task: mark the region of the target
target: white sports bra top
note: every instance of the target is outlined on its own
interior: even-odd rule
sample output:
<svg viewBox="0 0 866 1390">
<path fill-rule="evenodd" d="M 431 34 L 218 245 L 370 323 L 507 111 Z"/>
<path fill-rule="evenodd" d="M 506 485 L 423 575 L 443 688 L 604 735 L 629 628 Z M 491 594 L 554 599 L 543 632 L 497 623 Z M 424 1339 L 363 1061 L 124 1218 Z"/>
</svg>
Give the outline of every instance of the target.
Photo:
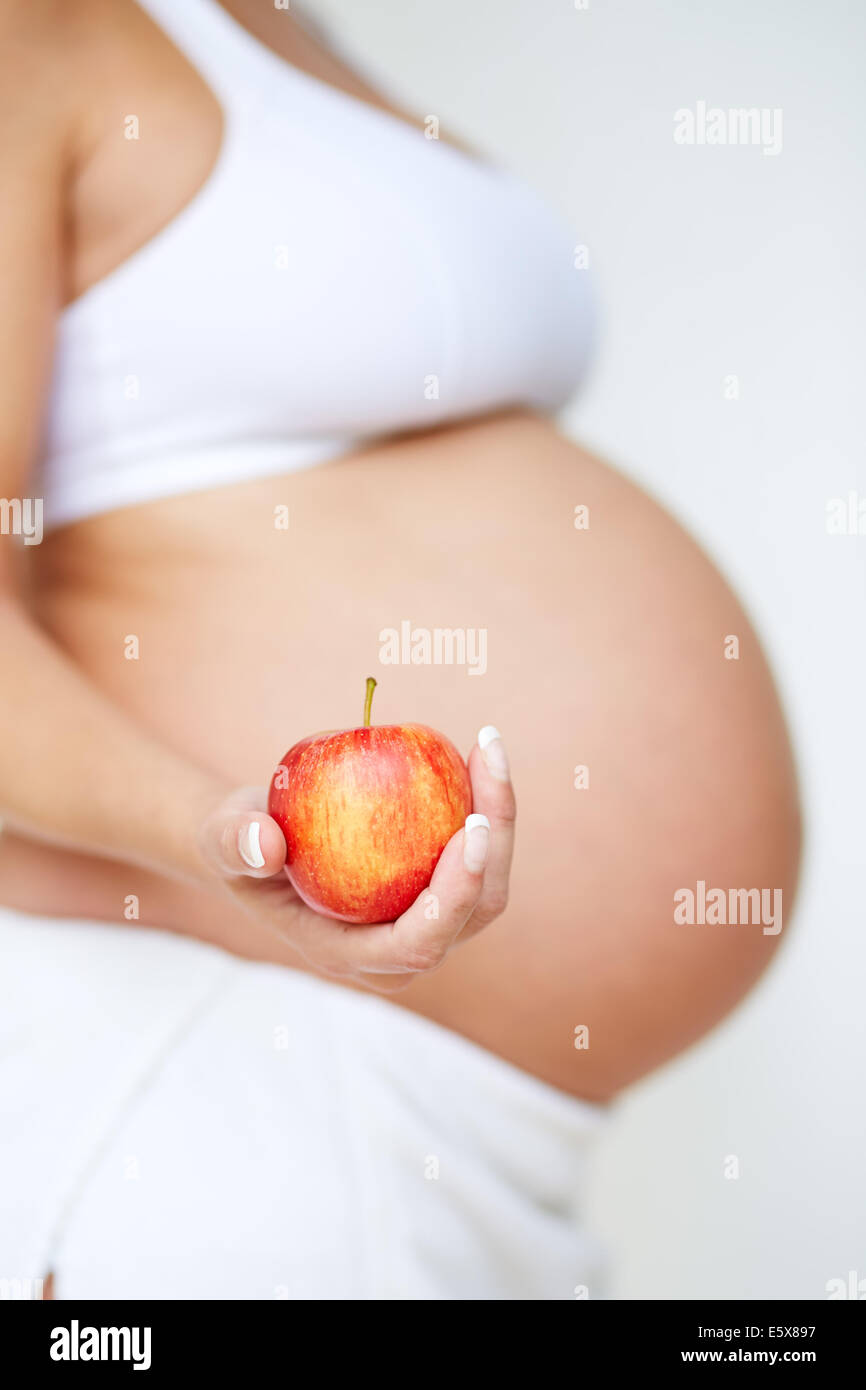
<svg viewBox="0 0 866 1390">
<path fill-rule="evenodd" d="M 144 7 L 208 83 L 224 110 L 223 142 L 215 167 L 203 187 L 170 223 L 70 305 L 60 317 L 37 482 L 47 528 L 160 497 L 308 467 L 356 449 L 370 439 L 516 405 L 550 411 L 563 405 L 580 379 L 589 353 L 591 312 L 585 270 L 575 268 L 574 238 L 518 180 L 291 66 L 252 36 L 214 0 L 143 0 Z"/>
</svg>

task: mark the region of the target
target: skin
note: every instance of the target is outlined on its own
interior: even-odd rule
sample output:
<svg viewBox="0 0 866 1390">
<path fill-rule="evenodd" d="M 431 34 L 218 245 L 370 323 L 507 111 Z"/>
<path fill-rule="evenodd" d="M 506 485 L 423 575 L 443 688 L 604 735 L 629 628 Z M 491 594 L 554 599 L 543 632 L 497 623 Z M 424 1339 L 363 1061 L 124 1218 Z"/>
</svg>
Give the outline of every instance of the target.
<svg viewBox="0 0 866 1390">
<path fill-rule="evenodd" d="M 788 921 L 797 873 L 800 828 L 791 756 L 772 681 L 744 611 L 703 553 L 651 499 L 536 416 L 512 412 L 389 442 L 309 471 L 158 501 L 70 525 L 24 553 L 2 537 L 0 718 L 17 733 L 0 750 L 0 796 L 8 828 L 0 841 L 0 901 L 36 913 L 93 916 L 122 925 L 126 895 L 139 895 L 143 923 L 212 940 L 237 954 L 325 974 L 347 988 L 376 988 L 572 1094 L 604 1101 L 702 1035 L 744 996 L 780 943 L 757 926 L 676 926 L 673 893 L 702 879 L 710 886 L 781 888 Z M 34 6 L 1 4 L 0 141 L 1 259 L 16 270 L 0 282 L 0 496 L 26 496 L 57 313 L 167 223 L 206 179 L 220 146 L 220 110 L 198 77 L 134 5 L 104 0 Z M 431 924 L 418 904 L 396 924 L 347 929 L 306 910 L 280 873 L 285 842 L 265 813 L 264 787 L 285 749 L 313 731 L 356 724 L 362 678 L 375 669 L 377 723 L 419 722 L 444 731 L 468 756 L 475 808 L 491 820 L 486 866 L 455 835 L 435 872 L 441 919 Z M 458 666 L 378 666 L 379 632 L 409 617 L 417 625 L 486 629 L 489 669 L 477 679 Z M 234 0 L 231 8 L 289 61 L 369 102 L 379 100 L 280 11 Z M 505 733 L 521 809 L 513 864 L 515 801 L 492 744 L 487 764 L 473 740 L 482 723 Z M 265 867 L 250 872 L 240 855 L 239 834 L 254 819 L 260 824 Z M 116 133 L 127 110 L 146 112 L 150 136 L 134 152 Z M 273 528 L 274 507 L 289 506 L 290 532 Z M 123 640 L 138 635 L 142 659 L 124 660 Z M 575 505 L 589 507 L 590 529 L 574 529 Z M 576 764 L 589 768 L 589 788 L 574 787 Z M 574 1047 L 578 1027 L 589 1027 L 589 1048 Z M 724 655 L 730 634 L 739 640 L 738 660 Z"/>
</svg>

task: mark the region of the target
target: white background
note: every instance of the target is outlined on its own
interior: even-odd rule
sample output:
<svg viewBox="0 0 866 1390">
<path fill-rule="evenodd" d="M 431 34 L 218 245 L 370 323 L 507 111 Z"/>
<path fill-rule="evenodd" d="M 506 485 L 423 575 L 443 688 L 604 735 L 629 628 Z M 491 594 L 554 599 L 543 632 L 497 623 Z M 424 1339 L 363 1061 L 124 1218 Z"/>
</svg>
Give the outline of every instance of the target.
<svg viewBox="0 0 866 1390">
<path fill-rule="evenodd" d="M 318 7 L 352 55 L 403 102 L 524 175 L 570 216 L 600 284 L 605 336 L 592 380 L 566 417 L 569 431 L 618 463 L 687 522 L 735 583 L 758 623 L 780 681 L 800 761 L 809 844 L 798 917 L 772 972 L 737 1014 L 707 1041 L 625 1098 L 602 1154 L 589 1202 L 591 1218 L 615 1251 L 612 1294 L 629 1298 L 822 1298 L 829 1279 L 866 1276 L 866 1108 L 864 1098 L 866 951 L 863 748 L 866 723 L 866 537 L 826 534 L 825 506 L 855 488 L 866 499 L 866 437 L 862 423 L 866 305 L 866 138 L 866 7 L 846 0 L 589 0 L 588 10 L 563 0 L 330 0 Z M 775 158 L 754 147 L 682 147 L 673 141 L 674 112 L 702 101 L 711 106 L 782 108 L 782 151 Z M 726 1155 L 740 1159 L 739 1180 L 724 1178 Z M 724 395 L 728 375 L 739 378 L 739 400 Z"/>
</svg>

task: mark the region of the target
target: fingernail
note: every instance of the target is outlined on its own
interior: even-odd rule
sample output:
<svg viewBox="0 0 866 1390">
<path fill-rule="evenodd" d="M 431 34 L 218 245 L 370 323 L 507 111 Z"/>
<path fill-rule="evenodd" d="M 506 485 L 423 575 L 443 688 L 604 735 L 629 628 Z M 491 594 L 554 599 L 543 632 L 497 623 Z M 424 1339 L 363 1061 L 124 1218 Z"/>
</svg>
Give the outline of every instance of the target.
<svg viewBox="0 0 866 1390">
<path fill-rule="evenodd" d="M 485 866 L 488 854 L 489 840 L 489 820 L 485 815 L 474 813 L 469 815 L 465 822 L 464 851 L 464 865 L 471 873 L 480 873 Z"/>
<path fill-rule="evenodd" d="M 265 866 L 265 859 L 261 849 L 260 840 L 261 827 L 259 822 L 250 822 L 239 831 L 238 846 L 241 857 L 250 868 L 260 868 Z"/>
<path fill-rule="evenodd" d="M 494 726 L 486 726 L 478 733 L 478 743 L 485 765 L 492 776 L 498 780 L 508 782 L 510 778 L 509 764 L 501 734 Z"/>
</svg>

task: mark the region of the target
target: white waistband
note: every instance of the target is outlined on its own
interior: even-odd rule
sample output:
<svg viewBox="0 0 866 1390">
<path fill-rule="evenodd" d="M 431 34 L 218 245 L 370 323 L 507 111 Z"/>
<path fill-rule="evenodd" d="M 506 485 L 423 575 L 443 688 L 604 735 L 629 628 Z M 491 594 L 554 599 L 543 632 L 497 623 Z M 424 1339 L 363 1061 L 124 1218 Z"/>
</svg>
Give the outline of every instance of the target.
<svg viewBox="0 0 866 1390">
<path fill-rule="evenodd" d="M 290 473 L 343 456 L 359 445 L 347 437 L 303 440 L 259 440 L 162 453 L 158 445 L 138 460 L 110 458 L 100 472 L 91 457 L 89 472 L 73 468 L 61 491 L 50 490 L 44 500 L 44 527 L 46 531 L 95 515 L 163 498 L 222 487 L 247 480 Z"/>
</svg>

